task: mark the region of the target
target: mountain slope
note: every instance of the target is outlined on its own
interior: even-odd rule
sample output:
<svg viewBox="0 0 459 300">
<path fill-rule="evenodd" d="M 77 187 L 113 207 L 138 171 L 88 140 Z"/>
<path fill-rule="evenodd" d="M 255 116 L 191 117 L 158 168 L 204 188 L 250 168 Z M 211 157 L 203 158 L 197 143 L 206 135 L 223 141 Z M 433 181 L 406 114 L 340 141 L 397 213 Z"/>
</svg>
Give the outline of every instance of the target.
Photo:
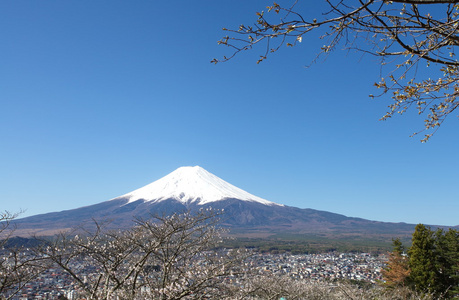
<svg viewBox="0 0 459 300">
<path fill-rule="evenodd" d="M 410 234 L 414 230 L 414 225 L 399 223 L 388 223 L 372 221 L 358 218 L 350 218 L 343 215 L 311 209 L 302 209 L 279 204 L 257 197 L 230 184 L 200 167 L 183 167 L 152 183 L 134 191 L 101 203 L 75 209 L 33 216 L 21 219 L 15 222 L 18 227 L 17 233 L 24 236 L 30 234 L 49 235 L 59 231 L 77 227 L 82 224 L 93 224 L 93 219 L 101 222 L 110 221 L 111 228 L 124 228 L 132 225 L 133 218 L 147 218 L 152 215 L 164 215 L 188 210 L 193 211 L 210 208 L 225 210 L 222 219 L 222 225 L 243 234 L 247 232 L 269 234 L 289 232 L 299 234 L 356 235 L 378 234 L 390 237 Z"/>
</svg>

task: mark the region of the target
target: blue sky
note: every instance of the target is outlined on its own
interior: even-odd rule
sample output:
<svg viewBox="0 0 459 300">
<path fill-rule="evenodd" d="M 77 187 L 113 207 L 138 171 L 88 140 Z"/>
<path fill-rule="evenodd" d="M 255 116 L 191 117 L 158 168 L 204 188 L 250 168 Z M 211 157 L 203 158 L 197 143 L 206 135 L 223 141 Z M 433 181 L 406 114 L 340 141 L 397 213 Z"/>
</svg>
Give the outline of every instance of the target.
<svg viewBox="0 0 459 300">
<path fill-rule="evenodd" d="M 213 65 L 211 59 L 231 54 L 230 49 L 216 44 L 224 34 L 222 27 L 233 28 L 256 19 L 255 13 L 271 3 L 264 1 L 138 1 L 6 1 L 0 2 L 0 112 L 0 170 L 1 210 L 26 210 L 23 216 L 75 208 L 108 200 L 161 178 L 181 166 L 199 165 L 227 181 L 251 193 L 271 201 L 299 207 L 319 209 L 372 220 L 449 225 L 459 225 L 459 200 L 457 188 L 459 163 L 456 158 L 458 149 L 457 116 L 451 116 L 427 145 L 409 136 L 423 127 L 423 119 L 412 113 L 384 122 L 379 121 L 391 99 L 383 98 L 372 100 L 367 96 L 376 92 L 373 85 L 381 76 L 377 59 L 359 54 L 336 51 L 324 61 L 306 68 L 323 42 L 316 39 L 304 40 L 299 47 L 283 49 L 258 66 L 256 60 L 262 49 L 243 53 L 229 62 Z"/>
</svg>

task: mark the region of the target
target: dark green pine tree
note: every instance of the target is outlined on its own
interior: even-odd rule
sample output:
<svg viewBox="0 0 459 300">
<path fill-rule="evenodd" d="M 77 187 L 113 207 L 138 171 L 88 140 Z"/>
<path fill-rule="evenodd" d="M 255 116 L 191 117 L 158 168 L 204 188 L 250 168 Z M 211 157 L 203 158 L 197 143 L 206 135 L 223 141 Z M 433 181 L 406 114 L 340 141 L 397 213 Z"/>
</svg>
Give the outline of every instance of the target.
<svg viewBox="0 0 459 300">
<path fill-rule="evenodd" d="M 402 243 L 399 238 L 395 238 L 397 239 L 393 239 L 392 238 L 393 252 L 398 254 L 401 255 L 405 252 L 405 248 L 403 244 Z"/>
<path fill-rule="evenodd" d="M 415 228 L 412 238 L 412 245 L 408 251 L 409 259 L 410 274 L 409 279 L 411 284 L 413 284 L 415 289 L 421 292 L 438 293 L 438 280 L 437 265 L 434 252 L 435 248 L 435 242 L 434 233 L 430 228 L 422 224 L 418 224 Z"/>
<path fill-rule="evenodd" d="M 456 295 L 459 299 L 459 231 L 457 230 L 450 229 L 445 235 L 448 241 L 449 247 L 447 254 L 450 260 L 448 263 L 450 267 L 450 276 L 452 280 L 451 286 L 449 294 L 452 295 Z"/>
<path fill-rule="evenodd" d="M 459 231 L 451 229 L 445 232 L 440 229 L 435 232 L 435 238 L 436 246 L 435 244 L 436 267 L 438 271 L 438 288 L 445 292 L 445 296 L 454 297 L 455 295 L 459 295 Z"/>
</svg>

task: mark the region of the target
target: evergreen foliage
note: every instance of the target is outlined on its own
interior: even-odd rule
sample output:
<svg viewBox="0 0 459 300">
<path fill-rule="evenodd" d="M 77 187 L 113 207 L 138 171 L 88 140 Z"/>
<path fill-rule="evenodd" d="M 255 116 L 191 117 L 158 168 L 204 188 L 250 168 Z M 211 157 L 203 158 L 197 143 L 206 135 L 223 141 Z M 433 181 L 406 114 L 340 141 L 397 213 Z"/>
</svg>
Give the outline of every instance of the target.
<svg viewBox="0 0 459 300">
<path fill-rule="evenodd" d="M 404 256 L 404 247 L 398 239 L 393 242 L 394 249 L 390 254 L 387 266 L 383 272 L 383 275 L 387 285 L 391 287 L 404 286 L 408 286 L 420 293 L 434 294 L 438 297 L 450 299 L 459 299 L 459 231 L 452 229 L 446 231 L 442 229 L 438 229 L 434 231 L 429 227 L 422 224 L 418 224 L 412 237 L 412 244 L 408 251 L 408 256 Z"/>
<path fill-rule="evenodd" d="M 412 245 L 408 251 L 409 257 L 409 265 L 411 270 L 410 275 L 410 280 L 417 290 L 427 291 L 431 292 L 438 289 L 438 273 L 436 269 L 435 245 L 435 241 L 434 234 L 430 228 L 422 224 L 418 224 L 415 229 L 412 240 Z"/>
</svg>

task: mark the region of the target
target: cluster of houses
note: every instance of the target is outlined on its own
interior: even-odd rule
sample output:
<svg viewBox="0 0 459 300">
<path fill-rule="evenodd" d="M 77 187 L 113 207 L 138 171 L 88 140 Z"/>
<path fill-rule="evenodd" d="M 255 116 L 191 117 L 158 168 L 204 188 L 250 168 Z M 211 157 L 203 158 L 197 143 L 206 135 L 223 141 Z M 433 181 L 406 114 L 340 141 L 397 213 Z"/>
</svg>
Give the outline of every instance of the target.
<svg viewBox="0 0 459 300">
<path fill-rule="evenodd" d="M 295 279 L 324 280 L 344 279 L 365 281 L 373 283 L 382 280 L 381 274 L 381 270 L 384 266 L 387 259 L 385 255 L 374 256 L 367 253 L 325 253 L 323 254 L 293 255 L 283 254 L 274 255 L 266 254 L 260 254 L 252 257 L 250 262 L 251 266 L 258 269 L 259 273 L 266 274 L 270 274 L 287 275 Z"/>
<path fill-rule="evenodd" d="M 384 267 L 387 257 L 383 255 L 374 256 L 367 253 L 333 253 L 294 255 L 285 254 L 256 253 L 247 259 L 244 268 L 261 275 L 277 275 L 288 276 L 295 279 L 320 281 L 325 280 L 355 280 L 375 283 L 381 279 L 381 269 Z M 57 268 L 52 268 L 43 273 L 32 282 L 24 286 L 20 293 L 13 297 L 14 300 L 49 299 L 80 299 L 81 289 L 70 276 L 62 270 Z M 84 280 L 94 280 L 97 275 L 97 270 L 92 270 Z"/>
</svg>

